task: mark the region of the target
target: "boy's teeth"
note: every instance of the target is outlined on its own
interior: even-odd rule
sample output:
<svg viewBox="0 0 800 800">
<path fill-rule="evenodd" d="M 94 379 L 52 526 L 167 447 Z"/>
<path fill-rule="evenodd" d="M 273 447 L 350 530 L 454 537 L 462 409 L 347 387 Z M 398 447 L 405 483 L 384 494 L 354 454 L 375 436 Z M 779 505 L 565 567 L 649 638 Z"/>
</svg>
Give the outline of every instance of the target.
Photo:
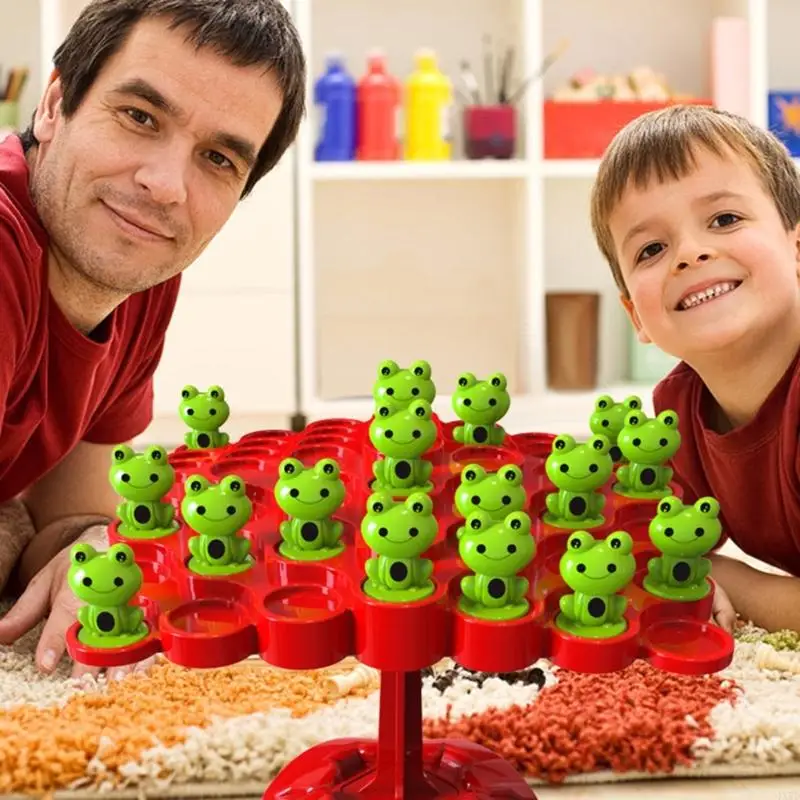
<svg viewBox="0 0 800 800">
<path fill-rule="evenodd" d="M 701 292 L 691 294 L 682 300 L 680 304 L 681 309 L 688 309 L 733 290 L 737 287 L 738 283 L 732 282 L 723 282 L 710 287 Z"/>
</svg>

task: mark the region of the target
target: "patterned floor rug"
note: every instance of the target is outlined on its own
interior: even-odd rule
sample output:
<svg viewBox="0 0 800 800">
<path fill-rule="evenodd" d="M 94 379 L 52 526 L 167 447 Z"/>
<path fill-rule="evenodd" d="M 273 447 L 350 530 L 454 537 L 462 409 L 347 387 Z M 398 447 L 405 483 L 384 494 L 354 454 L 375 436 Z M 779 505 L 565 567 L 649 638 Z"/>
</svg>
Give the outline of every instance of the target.
<svg viewBox="0 0 800 800">
<path fill-rule="evenodd" d="M 52 677 L 38 675 L 32 657 L 38 629 L 12 647 L 0 647 L 0 793 L 46 797 L 55 790 L 71 790 L 78 795 L 191 796 L 200 789 L 207 794 L 257 794 L 288 761 L 317 742 L 344 736 L 375 736 L 377 728 L 379 678 L 374 671 L 350 660 L 327 670 L 300 673 L 280 671 L 254 659 L 222 670 L 189 670 L 161 661 L 146 674 L 132 674 L 119 681 L 98 678 L 70 679 L 66 661 Z M 423 703 L 427 737 L 467 737 L 500 753 L 536 784 L 622 780 L 676 776 L 800 774 L 800 634 L 767 634 L 748 625 L 739 628 L 734 663 L 722 673 L 702 678 L 668 675 L 639 661 L 620 674 L 586 675 L 557 669 L 545 659 L 512 676 L 470 673 L 448 662 L 439 665 L 424 678 Z"/>
</svg>

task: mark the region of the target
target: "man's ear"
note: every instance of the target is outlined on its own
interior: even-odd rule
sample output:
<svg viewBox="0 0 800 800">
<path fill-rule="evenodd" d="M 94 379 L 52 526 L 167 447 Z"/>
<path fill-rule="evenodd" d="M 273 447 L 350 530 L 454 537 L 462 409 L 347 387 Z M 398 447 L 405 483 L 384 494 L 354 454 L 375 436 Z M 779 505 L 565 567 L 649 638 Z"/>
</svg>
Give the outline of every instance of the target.
<svg viewBox="0 0 800 800">
<path fill-rule="evenodd" d="M 58 122 L 61 116 L 61 107 L 63 96 L 63 88 L 58 70 L 54 70 L 51 74 L 48 85 L 37 106 L 34 123 L 34 134 L 38 143 L 48 143 L 53 139 L 58 126 Z"/>
<path fill-rule="evenodd" d="M 624 294 L 620 294 L 620 300 L 633 325 L 637 332 L 638 339 L 641 343 L 646 344 L 652 342 L 644 330 L 638 315 L 631 300 Z"/>
</svg>

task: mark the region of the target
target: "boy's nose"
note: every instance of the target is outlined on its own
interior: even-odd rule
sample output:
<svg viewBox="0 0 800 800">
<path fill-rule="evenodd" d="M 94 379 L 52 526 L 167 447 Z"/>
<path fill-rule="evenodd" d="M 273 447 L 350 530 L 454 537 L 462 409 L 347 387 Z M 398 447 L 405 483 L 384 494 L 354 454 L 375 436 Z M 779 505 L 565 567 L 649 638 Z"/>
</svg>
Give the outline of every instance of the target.
<svg viewBox="0 0 800 800">
<path fill-rule="evenodd" d="M 711 256 L 707 253 L 700 253 L 691 260 L 683 260 L 677 263 L 677 270 L 682 271 L 690 266 L 704 262 L 710 260 Z"/>
</svg>

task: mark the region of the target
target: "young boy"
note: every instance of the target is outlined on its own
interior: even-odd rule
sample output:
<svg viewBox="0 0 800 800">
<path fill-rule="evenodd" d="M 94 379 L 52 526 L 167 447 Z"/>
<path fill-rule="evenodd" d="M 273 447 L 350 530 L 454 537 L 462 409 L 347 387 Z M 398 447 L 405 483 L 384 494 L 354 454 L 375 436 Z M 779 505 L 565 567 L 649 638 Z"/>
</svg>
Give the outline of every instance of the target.
<svg viewBox="0 0 800 800">
<path fill-rule="evenodd" d="M 704 106 L 676 106 L 635 119 L 616 136 L 602 160 L 592 198 L 592 224 L 598 245 L 612 270 L 624 306 L 643 343 L 651 342 L 682 361 L 653 392 L 656 412 L 669 408 L 678 412 L 683 444 L 672 465 L 689 501 L 708 494 L 720 500 L 725 534 L 746 553 L 788 574 L 770 574 L 723 556 L 713 555 L 712 576 L 720 588 L 713 613 L 720 624 L 732 629 L 736 613 L 770 630 L 785 628 L 800 630 L 800 462 L 800 178 L 792 160 L 775 136 L 739 117 Z"/>
</svg>

